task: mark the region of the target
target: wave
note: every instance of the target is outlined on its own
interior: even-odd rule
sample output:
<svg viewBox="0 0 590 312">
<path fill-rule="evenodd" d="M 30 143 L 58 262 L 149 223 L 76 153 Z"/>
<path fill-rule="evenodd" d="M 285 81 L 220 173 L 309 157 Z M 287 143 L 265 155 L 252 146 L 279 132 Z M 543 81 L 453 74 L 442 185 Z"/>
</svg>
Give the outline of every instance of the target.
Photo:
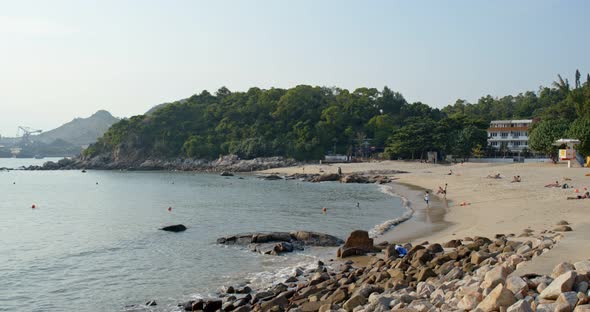
<svg viewBox="0 0 590 312">
<path fill-rule="evenodd" d="M 402 206 L 406 211 L 400 216 L 396 218 L 388 220 L 384 222 L 373 227 L 369 232 L 370 237 L 374 238 L 378 236 L 382 235 L 393 227 L 398 225 L 410 219 L 413 215 L 415 211 L 412 207 L 411 203 L 408 198 L 402 195 L 395 192 L 391 186 L 385 185 L 380 185 L 380 190 L 384 193 L 390 195 L 394 197 L 400 198 Z"/>
</svg>

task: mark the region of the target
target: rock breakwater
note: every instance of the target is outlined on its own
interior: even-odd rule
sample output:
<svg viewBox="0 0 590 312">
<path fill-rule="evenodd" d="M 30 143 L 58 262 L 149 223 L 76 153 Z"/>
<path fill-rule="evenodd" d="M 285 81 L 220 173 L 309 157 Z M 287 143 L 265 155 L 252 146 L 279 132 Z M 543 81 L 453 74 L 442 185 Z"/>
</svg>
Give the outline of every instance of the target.
<svg viewBox="0 0 590 312">
<path fill-rule="evenodd" d="M 515 275 L 515 270 L 532 259 L 550 251 L 563 237 L 563 232 L 546 231 L 536 234 L 528 230 L 529 237 L 498 234 L 494 238 L 478 237 L 468 237 L 452 240 L 441 244 L 405 245 L 409 250 L 405 256 L 401 257 L 385 248 L 384 253 L 372 258 L 366 266 L 355 266 L 353 262 L 332 262 L 329 266 L 319 262 L 316 268 L 305 271 L 295 270 L 292 276 L 268 289 L 238 294 L 232 286 L 232 292 L 221 293 L 219 298 L 193 301 L 179 305 L 186 311 L 206 311 L 202 307 L 211 305 L 222 311 L 291 311 L 296 312 L 319 311 L 476 311 L 589 311 L 590 305 L 588 286 L 590 279 L 590 260 L 571 263 L 565 262 L 557 265 L 550 276 L 537 274 Z"/>
</svg>

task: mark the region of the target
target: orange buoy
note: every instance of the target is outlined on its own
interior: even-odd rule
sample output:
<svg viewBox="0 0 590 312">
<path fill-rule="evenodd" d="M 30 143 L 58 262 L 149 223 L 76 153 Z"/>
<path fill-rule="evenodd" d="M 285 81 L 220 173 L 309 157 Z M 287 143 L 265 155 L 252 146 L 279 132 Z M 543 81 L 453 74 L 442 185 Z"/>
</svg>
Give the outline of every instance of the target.
<svg viewBox="0 0 590 312">
<path fill-rule="evenodd" d="M 36 205 L 34 204 L 32 204 L 31 208 L 34 209 L 36 208 Z"/>
<path fill-rule="evenodd" d="M 170 212 L 172 211 L 172 208 L 170 207 L 169 206 L 167 210 Z"/>
<path fill-rule="evenodd" d="M 327 208 L 325 207 L 323 207 L 322 210 L 323 213 L 327 213 Z"/>
</svg>

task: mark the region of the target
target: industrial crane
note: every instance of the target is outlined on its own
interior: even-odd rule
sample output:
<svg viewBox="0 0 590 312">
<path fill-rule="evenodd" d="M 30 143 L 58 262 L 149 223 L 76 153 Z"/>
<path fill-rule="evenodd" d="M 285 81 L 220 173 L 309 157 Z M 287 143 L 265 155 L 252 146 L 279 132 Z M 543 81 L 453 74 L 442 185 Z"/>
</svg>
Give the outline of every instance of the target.
<svg viewBox="0 0 590 312">
<path fill-rule="evenodd" d="M 21 137 L 21 144 L 24 145 L 29 143 L 30 141 L 30 137 L 33 133 L 34 134 L 42 133 L 42 130 L 34 129 L 29 127 L 23 126 L 19 126 L 17 130 L 17 137 Z"/>
</svg>

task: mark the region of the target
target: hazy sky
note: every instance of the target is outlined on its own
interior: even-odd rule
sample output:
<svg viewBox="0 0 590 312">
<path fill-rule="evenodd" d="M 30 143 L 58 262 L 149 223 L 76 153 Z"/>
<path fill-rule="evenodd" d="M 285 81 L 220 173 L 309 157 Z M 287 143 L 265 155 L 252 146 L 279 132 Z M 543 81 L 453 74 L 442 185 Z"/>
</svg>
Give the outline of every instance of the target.
<svg viewBox="0 0 590 312">
<path fill-rule="evenodd" d="M 250 87 L 290 87 L 300 84 L 335 86 L 352 89 L 364 86 L 381 88 L 386 85 L 401 93 L 410 101 L 421 101 L 440 108 L 460 98 L 475 101 L 483 95 L 504 96 L 549 85 L 559 72 L 571 79 L 576 68 L 585 73 L 590 71 L 590 45 L 587 22 L 590 12 L 590 1 L 341 1 L 218 1 L 106 1 L 26 1 L 0 0 L 0 135 L 14 137 L 18 124 L 48 130 L 77 117 L 85 117 L 100 109 L 105 109 L 119 117 L 141 114 L 154 105 L 187 97 L 204 89 L 214 91 L 224 85 L 233 91 L 246 90 Z"/>
</svg>

